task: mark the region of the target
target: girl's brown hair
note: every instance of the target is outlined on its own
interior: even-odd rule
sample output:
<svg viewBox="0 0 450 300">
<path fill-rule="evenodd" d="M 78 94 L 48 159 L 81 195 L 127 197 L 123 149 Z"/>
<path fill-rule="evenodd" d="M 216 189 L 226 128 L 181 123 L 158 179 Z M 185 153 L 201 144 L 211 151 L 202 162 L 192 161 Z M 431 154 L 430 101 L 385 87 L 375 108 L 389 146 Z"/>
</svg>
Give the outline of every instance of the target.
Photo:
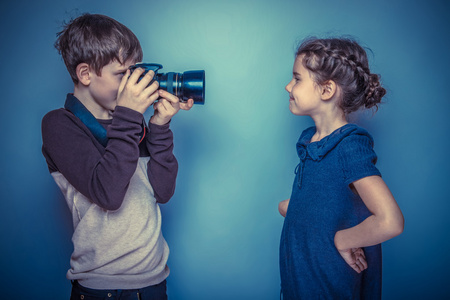
<svg viewBox="0 0 450 300">
<path fill-rule="evenodd" d="M 332 80 L 341 88 L 343 96 L 339 104 L 346 115 L 363 107 L 368 108 L 377 108 L 386 91 L 381 85 L 379 75 L 370 73 L 366 51 L 355 41 L 349 38 L 331 38 L 327 39 L 309 38 L 301 43 L 296 53 L 296 57 L 302 56 L 305 68 L 312 72 L 315 82 L 321 85 L 325 83 L 329 80 Z"/>
</svg>

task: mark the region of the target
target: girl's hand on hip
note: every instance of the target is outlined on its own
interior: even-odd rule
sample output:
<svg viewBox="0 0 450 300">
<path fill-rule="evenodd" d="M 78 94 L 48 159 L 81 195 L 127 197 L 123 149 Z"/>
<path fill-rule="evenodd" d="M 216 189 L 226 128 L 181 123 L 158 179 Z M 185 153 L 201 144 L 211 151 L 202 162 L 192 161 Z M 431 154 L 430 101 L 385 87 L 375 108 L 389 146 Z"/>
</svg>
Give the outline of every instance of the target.
<svg viewBox="0 0 450 300">
<path fill-rule="evenodd" d="M 287 212 L 290 200 L 291 199 L 287 199 L 282 201 L 278 204 L 278 209 L 280 214 L 284 217 L 286 217 Z"/>
<path fill-rule="evenodd" d="M 354 269 L 357 273 L 361 273 L 364 270 L 368 268 L 368 266 L 363 249 L 361 248 L 350 248 L 352 249 L 339 250 L 338 248 L 338 251 L 347 264 Z"/>
</svg>

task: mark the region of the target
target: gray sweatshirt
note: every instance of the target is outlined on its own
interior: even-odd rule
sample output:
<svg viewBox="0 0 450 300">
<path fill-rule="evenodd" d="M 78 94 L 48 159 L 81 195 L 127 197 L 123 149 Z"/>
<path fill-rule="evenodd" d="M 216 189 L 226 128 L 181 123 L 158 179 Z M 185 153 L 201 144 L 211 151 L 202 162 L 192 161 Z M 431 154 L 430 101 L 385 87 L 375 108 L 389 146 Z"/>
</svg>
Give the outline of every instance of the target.
<svg viewBox="0 0 450 300">
<path fill-rule="evenodd" d="M 106 148 L 101 145 L 81 121 L 66 109 L 60 109 L 49 112 L 42 120 L 43 152 L 51 174 L 64 195 L 72 215 L 74 230 L 72 240 L 75 248 L 70 261 L 71 267 L 66 274 L 69 280 L 78 280 L 81 285 L 95 289 L 130 289 L 139 288 L 160 283 L 170 274 L 166 263 L 170 252 L 161 232 L 161 214 L 158 202 L 166 203 L 174 193 L 178 165 L 173 153 L 173 136 L 168 124 L 163 126 L 150 124 L 142 138 L 144 120 L 142 114 L 124 107 L 117 107 L 113 114 L 113 120 L 98 120 L 107 129 L 108 143 Z"/>
</svg>

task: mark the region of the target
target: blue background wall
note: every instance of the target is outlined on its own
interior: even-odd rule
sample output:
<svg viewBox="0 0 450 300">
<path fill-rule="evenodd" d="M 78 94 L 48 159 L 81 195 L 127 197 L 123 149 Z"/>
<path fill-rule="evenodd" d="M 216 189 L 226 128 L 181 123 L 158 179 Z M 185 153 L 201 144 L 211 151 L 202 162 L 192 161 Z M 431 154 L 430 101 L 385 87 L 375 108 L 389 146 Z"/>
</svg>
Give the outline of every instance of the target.
<svg viewBox="0 0 450 300">
<path fill-rule="evenodd" d="M 290 79 L 296 42 L 307 35 L 352 34 L 374 51 L 371 57 L 373 71 L 381 74 L 388 91 L 387 102 L 373 117 L 369 114 L 359 115 L 356 121 L 373 133 L 379 158 L 379 167 L 405 215 L 406 227 L 402 235 L 384 244 L 384 299 L 438 299 L 450 295 L 448 273 L 450 266 L 449 218 L 450 166 L 447 154 L 449 143 L 449 101 L 446 89 L 449 85 L 449 6 L 446 1 L 287 1 L 124 1 L 19 1 L 0 3 L 0 80 L 2 99 L 0 114 L 1 141 L 0 222 L 0 299 L 69 299 L 70 284 L 65 278 L 72 248 L 70 215 L 63 198 L 48 172 L 41 153 L 40 120 L 46 112 L 62 106 L 65 94 L 73 89 L 64 65 L 53 46 L 60 24 L 83 12 L 100 13 L 110 15 L 131 28 L 142 42 L 145 61 L 164 64 L 164 71 L 207 70 L 207 104 L 178 114 L 172 124 L 180 167 L 176 193 L 171 202 L 163 206 L 164 234 L 171 248 L 168 292 L 171 299 L 277 299 L 279 295 L 278 246 L 283 219 L 277 212 L 277 203 L 289 197 L 297 158 L 294 145 L 301 131 L 312 123 L 308 118 L 292 116 L 288 109 L 288 96 L 283 88 Z M 37 295 L 32 292 L 37 285 L 46 291 Z"/>
</svg>

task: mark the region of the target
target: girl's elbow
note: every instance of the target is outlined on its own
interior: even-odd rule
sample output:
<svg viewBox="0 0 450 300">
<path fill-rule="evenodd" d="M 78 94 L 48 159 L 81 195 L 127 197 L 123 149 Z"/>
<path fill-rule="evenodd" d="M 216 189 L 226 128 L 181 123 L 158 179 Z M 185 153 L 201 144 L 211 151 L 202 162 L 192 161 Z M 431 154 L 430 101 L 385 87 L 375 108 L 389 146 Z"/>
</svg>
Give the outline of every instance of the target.
<svg viewBox="0 0 450 300">
<path fill-rule="evenodd" d="M 393 238 L 403 233 L 404 227 L 404 220 L 403 216 L 399 216 L 401 217 L 395 218 L 386 223 L 386 231 L 388 232 L 389 238 Z"/>
<path fill-rule="evenodd" d="M 395 237 L 403 233 L 404 228 L 404 224 L 403 223 L 401 224 L 397 224 L 393 227 L 391 231 L 392 233 L 392 237 Z"/>
<path fill-rule="evenodd" d="M 404 229 L 404 219 L 402 215 L 401 220 L 399 220 L 397 227 L 397 235 L 399 235 L 403 233 Z"/>
</svg>

